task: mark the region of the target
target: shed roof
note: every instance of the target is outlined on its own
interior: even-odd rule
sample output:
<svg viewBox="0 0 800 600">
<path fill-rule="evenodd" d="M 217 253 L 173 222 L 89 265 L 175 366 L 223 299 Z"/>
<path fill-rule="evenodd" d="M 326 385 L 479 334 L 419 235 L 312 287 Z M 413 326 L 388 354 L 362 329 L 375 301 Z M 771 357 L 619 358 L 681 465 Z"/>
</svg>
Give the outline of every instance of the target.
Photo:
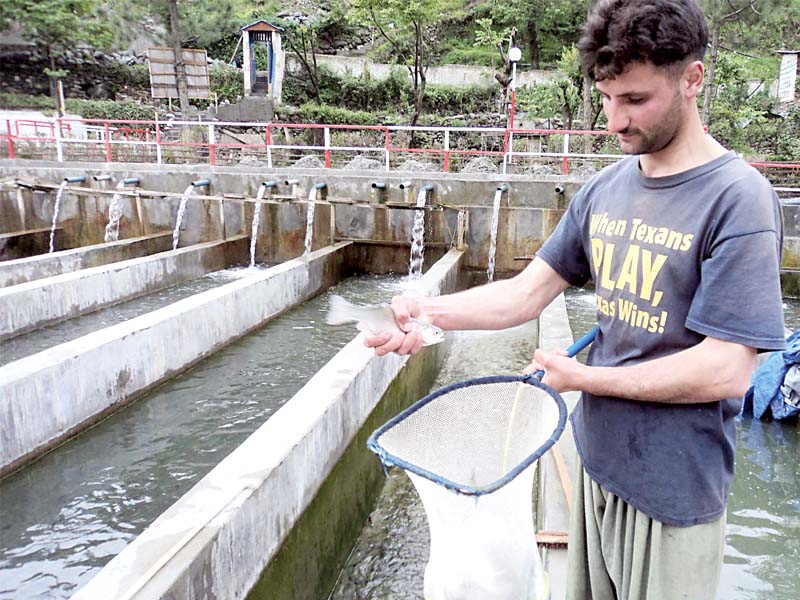
<svg viewBox="0 0 800 600">
<path fill-rule="evenodd" d="M 286 30 L 279 26 L 270 23 L 264 20 L 259 20 L 252 23 L 241 28 L 242 31 L 256 31 L 277 32 L 282 33 Z"/>
</svg>

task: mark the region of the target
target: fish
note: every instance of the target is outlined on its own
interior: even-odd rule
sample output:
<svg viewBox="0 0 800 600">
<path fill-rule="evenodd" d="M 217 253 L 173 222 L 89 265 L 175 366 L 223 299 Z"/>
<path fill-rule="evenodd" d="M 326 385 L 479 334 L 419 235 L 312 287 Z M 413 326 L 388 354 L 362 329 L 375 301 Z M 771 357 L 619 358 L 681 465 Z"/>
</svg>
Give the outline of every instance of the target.
<svg viewBox="0 0 800 600">
<path fill-rule="evenodd" d="M 356 305 L 349 302 L 339 295 L 331 295 L 329 309 L 326 320 L 329 325 L 338 325 L 355 322 L 357 329 L 374 334 L 389 331 L 401 331 L 394 318 L 393 312 L 388 304 L 374 305 Z M 420 327 L 424 346 L 434 345 L 444 341 L 445 335 L 442 329 L 424 321 L 411 317 L 412 322 Z"/>
</svg>

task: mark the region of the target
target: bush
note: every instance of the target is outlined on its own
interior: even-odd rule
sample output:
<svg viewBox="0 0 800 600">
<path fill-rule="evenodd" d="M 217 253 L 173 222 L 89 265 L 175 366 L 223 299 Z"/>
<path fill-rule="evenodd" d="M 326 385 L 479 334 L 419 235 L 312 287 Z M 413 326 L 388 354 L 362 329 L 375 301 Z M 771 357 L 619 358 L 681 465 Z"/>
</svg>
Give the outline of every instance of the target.
<svg viewBox="0 0 800 600">
<path fill-rule="evenodd" d="M 212 98 L 216 92 L 218 102 L 225 100 L 230 102 L 234 102 L 239 98 L 244 96 L 244 84 L 243 73 L 238 69 L 226 66 L 212 66 L 209 71 L 209 75 Z"/>
<path fill-rule="evenodd" d="M 363 111 L 353 111 L 333 106 L 311 103 L 307 103 L 300 106 L 299 113 L 302 120 L 309 123 L 340 124 L 369 125 L 375 125 L 380 124 L 380 119 L 376 114 Z"/>
<path fill-rule="evenodd" d="M 152 107 L 136 103 L 127 103 L 103 100 L 66 99 L 66 112 L 76 114 L 86 119 L 139 120 L 152 120 L 154 115 Z M 55 100 L 47 96 L 30 96 L 15 94 L 0 94 L 0 107 L 12 109 L 24 109 L 37 110 L 49 115 L 55 114 Z"/>
</svg>

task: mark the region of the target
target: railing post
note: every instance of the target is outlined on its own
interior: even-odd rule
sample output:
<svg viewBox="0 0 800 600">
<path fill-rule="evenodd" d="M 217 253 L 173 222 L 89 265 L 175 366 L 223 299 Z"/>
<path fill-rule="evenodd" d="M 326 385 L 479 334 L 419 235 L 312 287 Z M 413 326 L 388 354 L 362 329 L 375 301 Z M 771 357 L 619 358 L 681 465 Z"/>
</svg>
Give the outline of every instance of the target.
<svg viewBox="0 0 800 600">
<path fill-rule="evenodd" d="M 562 168 L 562 174 L 567 176 L 568 172 L 568 166 L 569 144 L 569 140 L 570 134 L 565 132 L 564 136 L 563 155 L 564 153 Z"/>
<path fill-rule="evenodd" d="M 266 126 L 266 133 L 265 140 L 266 144 L 267 160 L 267 165 L 270 170 L 273 166 L 271 144 L 272 146 L 271 137 L 271 125 L 268 123 Z"/>
<path fill-rule="evenodd" d="M 57 117 L 56 121 L 56 125 L 54 128 L 54 135 L 56 143 L 57 157 L 57 162 L 64 162 L 63 144 L 62 140 L 61 123 L 61 119 Z"/>
<path fill-rule="evenodd" d="M 445 129 L 444 136 L 444 171 L 449 173 L 449 129 Z"/>
<path fill-rule="evenodd" d="M 9 159 L 15 159 L 15 149 L 13 139 L 13 135 L 11 129 L 11 119 L 6 120 L 7 134 L 7 140 Z"/>
<path fill-rule="evenodd" d="M 385 129 L 385 162 L 386 170 L 389 171 L 390 169 L 390 131 L 387 126 Z"/>
<path fill-rule="evenodd" d="M 326 126 L 324 129 L 324 145 L 325 149 L 324 153 L 325 161 L 325 169 L 330 168 L 331 164 L 330 157 L 331 159 L 330 148 L 330 129 Z"/>
<path fill-rule="evenodd" d="M 105 146 L 106 162 L 111 163 L 113 159 L 112 154 L 111 143 L 110 138 L 111 134 L 109 124 L 107 121 L 104 124 Z"/>
<path fill-rule="evenodd" d="M 157 111 L 155 115 L 156 139 L 156 152 L 157 164 L 161 165 L 163 160 L 161 144 L 161 135 L 160 124 L 158 120 L 158 116 Z"/>
<path fill-rule="evenodd" d="M 208 127 L 209 151 L 209 158 L 211 167 L 216 165 L 215 133 L 214 124 L 209 124 Z"/>
</svg>

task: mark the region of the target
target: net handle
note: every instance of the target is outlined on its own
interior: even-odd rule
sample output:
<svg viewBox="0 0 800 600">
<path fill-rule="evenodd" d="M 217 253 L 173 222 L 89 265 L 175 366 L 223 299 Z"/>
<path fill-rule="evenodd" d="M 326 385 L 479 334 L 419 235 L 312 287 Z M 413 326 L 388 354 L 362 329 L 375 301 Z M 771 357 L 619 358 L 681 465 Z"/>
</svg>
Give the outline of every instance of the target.
<svg viewBox="0 0 800 600">
<path fill-rule="evenodd" d="M 570 346 L 566 350 L 568 357 L 572 358 L 579 353 L 594 341 L 599 331 L 599 325 L 595 325 L 595 326 Z M 526 379 L 535 378 L 541 381 L 545 374 L 543 370 L 539 370 L 525 377 Z"/>
</svg>

